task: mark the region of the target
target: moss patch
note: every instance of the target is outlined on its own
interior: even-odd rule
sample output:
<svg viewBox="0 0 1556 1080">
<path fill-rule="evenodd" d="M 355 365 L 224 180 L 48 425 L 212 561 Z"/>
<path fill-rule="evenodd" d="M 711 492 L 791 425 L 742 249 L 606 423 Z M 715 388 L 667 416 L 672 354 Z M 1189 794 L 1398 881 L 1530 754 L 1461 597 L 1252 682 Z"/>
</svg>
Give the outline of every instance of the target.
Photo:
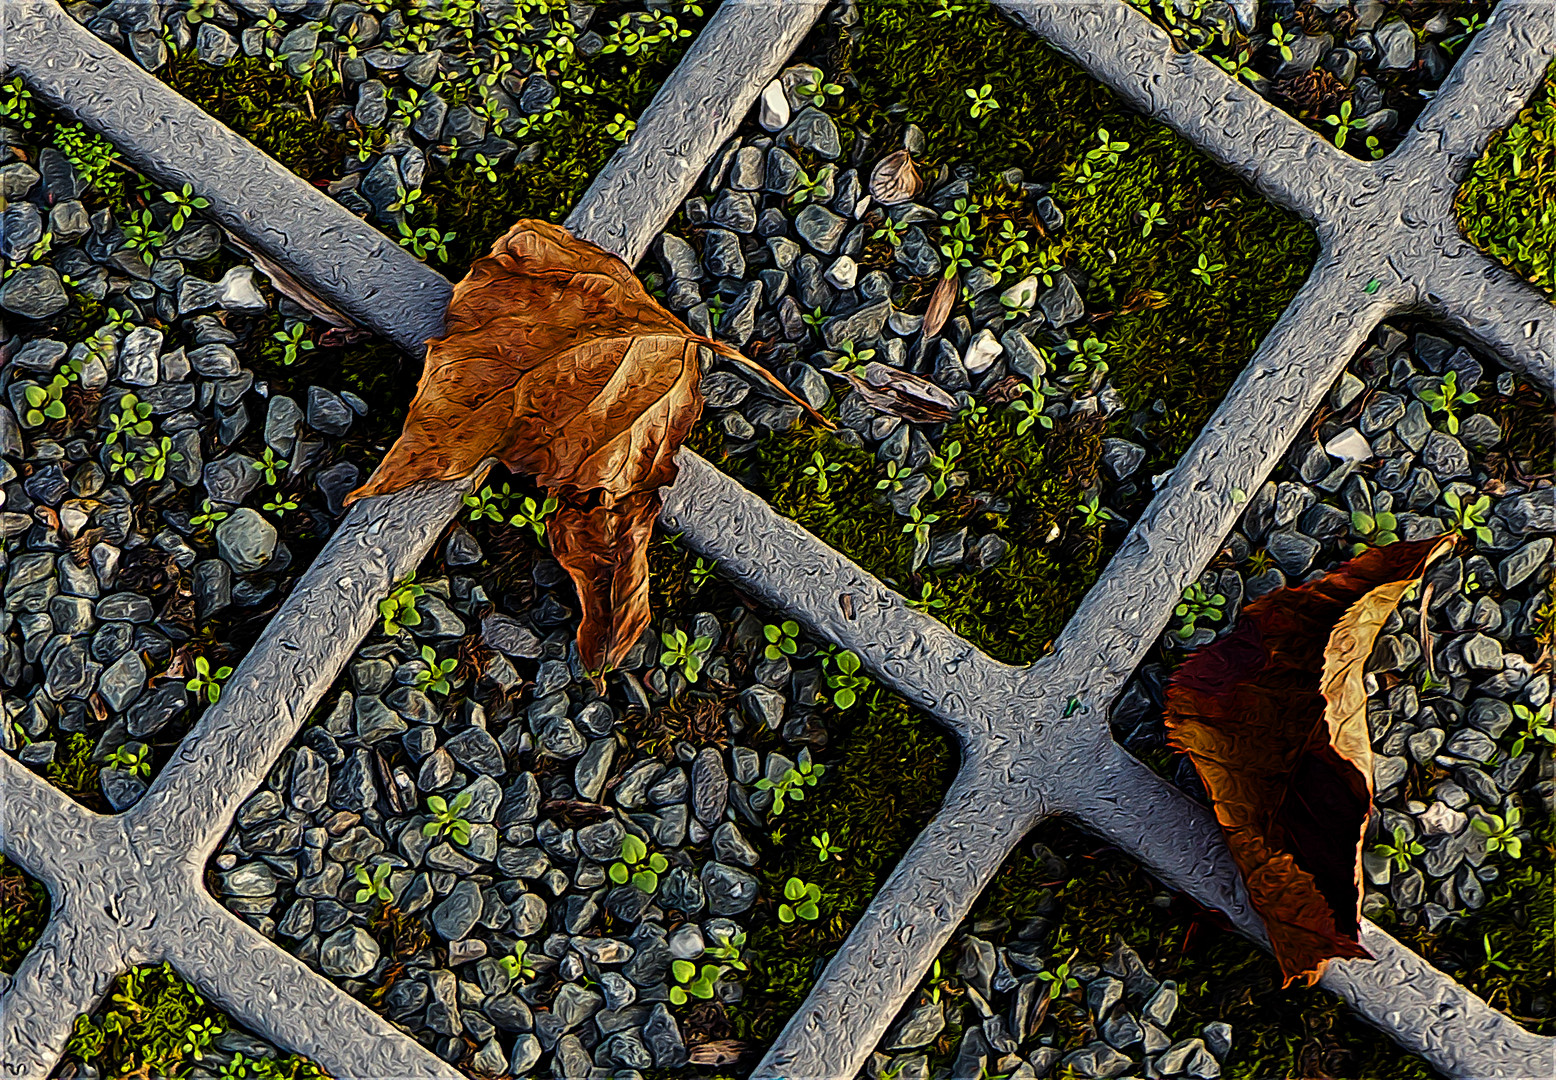
<svg viewBox="0 0 1556 1080">
<path fill-rule="evenodd" d="M 0 971 L 12 973 L 37 941 L 49 919 L 50 907 L 47 892 L 43 885 L 28 877 L 19 867 L 0 856 Z"/>
<path fill-rule="evenodd" d="M 1014 276 L 1066 267 L 1083 277 L 1091 315 L 1072 337 L 1100 342 L 1124 406 L 1110 421 L 1082 419 L 1017 435 L 1019 414 L 999 408 L 965 415 L 936 436 L 940 447 L 960 442 L 966 484 L 931 507 L 936 534 L 958 526 L 997 532 L 1013 545 L 1004 563 L 978 574 L 912 572 L 913 537 L 884 502 L 884 471 L 870 456 L 816 433 L 769 436 L 752 452 L 720 463 L 792 518 L 894 585 L 994 656 L 1010 662 L 1033 661 L 1047 649 L 1124 533 L 1118 525 L 1091 524 L 1079 505 L 1097 486 L 1102 435 L 1146 437 L 1158 450 L 1146 467 L 1166 467 L 1185 450 L 1307 275 L 1317 246 L 1312 235 L 1295 217 L 1264 202 L 1163 126 L 1131 113 L 1092 78 L 980 4 L 940 19 L 931 7 L 864 0 L 859 24 L 840 42 L 822 31 L 807 49 L 849 87 L 835 109 L 847 143 L 863 130 L 877 149 L 892 145 L 906 122 L 918 123 L 928 138 L 920 169 L 928 179 L 956 165 L 975 169 L 977 252 L 992 255 L 1006 223 L 1037 238 L 1030 251 L 1013 262 Z M 1047 182 L 1067 221 L 1053 236 L 1000 173 L 1012 168 Z M 803 471 L 818 453 L 839 468 L 824 493 Z M 985 87 L 998 108 L 975 118 L 964 90 Z M 706 424 L 694 444 L 717 457 L 723 440 Z M 862 263 L 886 263 L 890 248 L 873 243 Z M 1102 142 L 1128 146 L 1109 154 Z"/>
<path fill-rule="evenodd" d="M 1509 128 L 1495 137 L 1457 194 L 1456 207 L 1459 224 L 1470 241 L 1528 280 L 1550 298 L 1556 299 L 1556 63 L 1552 63 L 1542 88 Z"/>
<path fill-rule="evenodd" d="M 692 36 L 663 43 L 626 58 L 619 52 L 575 57 L 568 79 L 593 91 L 570 93 L 555 118 L 532 129 L 533 161 L 511 161 L 487 175 L 468 153 L 444 145 L 439 151 L 456 155 L 447 168 L 431 167 L 422 187 L 422 197 L 408 224 L 413 228 L 435 227 L 447 240 L 443 271 L 456 279 L 518 219 L 535 217 L 559 223 L 621 142 L 608 128 L 618 113 L 629 118 L 640 115 L 704 21 L 692 14 L 680 20 Z M 383 131 L 360 129 L 348 114 L 333 127 L 322 118 L 342 100 L 339 83 L 312 88 L 259 58 L 238 58 L 224 68 L 212 69 L 190 51 L 173 59 L 165 77 L 174 88 L 310 182 L 322 184 L 372 164 L 359 158 L 354 146 L 382 146 Z M 393 96 L 411 89 L 401 72 L 375 71 Z M 602 31 L 610 16 L 628 10 L 628 5 L 606 4 L 596 18 Z M 445 86 L 443 95 L 454 103 L 469 95 L 470 86 Z"/>
<path fill-rule="evenodd" d="M 222 1064 L 220 1075 L 226 1080 L 254 1077 L 266 1080 L 319 1080 L 327 1075 L 304 1057 L 291 1055 L 255 1060 L 241 1058 L 230 1062 L 231 1055 L 212 1049 L 213 1042 L 233 1024 L 204 999 L 167 964 L 133 969 L 116 980 L 107 1005 L 98 1016 L 79 1016 L 65 1052 L 68 1058 L 95 1068 L 99 1076 L 110 1078 L 184 1077 L 198 1063 L 213 1057 Z"/>
</svg>

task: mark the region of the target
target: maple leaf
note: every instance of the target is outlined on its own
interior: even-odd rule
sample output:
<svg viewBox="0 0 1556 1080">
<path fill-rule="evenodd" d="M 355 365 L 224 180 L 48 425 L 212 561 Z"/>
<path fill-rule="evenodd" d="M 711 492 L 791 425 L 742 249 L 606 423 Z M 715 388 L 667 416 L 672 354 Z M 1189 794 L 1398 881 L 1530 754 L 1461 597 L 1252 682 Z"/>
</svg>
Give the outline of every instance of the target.
<svg viewBox="0 0 1556 1080">
<path fill-rule="evenodd" d="M 1372 803 L 1372 753 L 1366 715 L 1365 664 L 1381 627 L 1426 567 L 1454 544 L 1453 538 L 1436 538 L 1369 549 L 1331 573 L 1302 586 L 1278 589 L 1248 604 L 1231 634 L 1191 655 L 1174 674 L 1166 694 L 1168 744 L 1188 753 L 1203 783 L 1255 908 L 1266 925 L 1287 985 L 1299 977 L 1313 984 L 1330 958 L 1369 956 L 1359 942 L 1362 838 Z"/>
<path fill-rule="evenodd" d="M 534 479 L 559 501 L 548 530 L 554 554 L 575 582 L 582 608 L 578 642 L 583 666 L 592 673 L 620 663 L 649 621 L 646 551 L 659 505 L 657 491 L 676 478 L 674 456 L 701 412 L 699 345 L 735 359 L 793 398 L 776 378 L 729 346 L 696 334 L 651 298 L 622 259 L 545 221 L 521 220 L 454 287 L 443 339 L 429 341 L 424 368 L 401 435 L 367 482 L 345 501 L 388 494 L 425 480 L 456 480 L 486 469 L 493 460 Z"/>
</svg>

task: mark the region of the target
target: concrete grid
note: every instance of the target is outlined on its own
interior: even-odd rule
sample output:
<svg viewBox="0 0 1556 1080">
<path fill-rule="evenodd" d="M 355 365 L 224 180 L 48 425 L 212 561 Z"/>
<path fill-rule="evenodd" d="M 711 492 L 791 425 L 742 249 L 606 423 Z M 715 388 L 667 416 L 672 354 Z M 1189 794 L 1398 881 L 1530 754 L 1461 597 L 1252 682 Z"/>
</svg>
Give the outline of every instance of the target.
<svg viewBox="0 0 1556 1080">
<path fill-rule="evenodd" d="M 1255 942 L 1264 939 L 1213 818 L 1112 742 L 1105 710 L 1239 515 L 1231 490 L 1256 491 L 1376 324 L 1395 313 L 1422 313 L 1465 335 L 1550 394 L 1556 353 L 1556 308 L 1461 238 L 1452 214 L 1452 194 L 1493 133 L 1507 126 L 1537 85 L 1556 45 L 1553 0 L 1504 0 L 1396 152 L 1378 163 L 1349 157 L 1170 39 L 1120 0 L 995 0 L 1145 114 L 1167 123 L 1229 169 L 1315 226 L 1323 250 L 1312 274 L 1123 544 L 1047 657 L 1025 668 L 997 663 L 688 451 L 661 520 L 761 601 L 861 657 L 869 671 L 957 733 L 963 763 L 940 811 L 882 887 L 754 1074 L 763 1077 L 852 1077 L 1007 854 L 1044 817 L 1062 813 L 1128 851 L 1166 883 L 1223 912 Z M 42 1078 L 53 1068 L 77 1013 L 92 1010 L 126 967 L 165 959 L 242 1024 L 342 1077 L 455 1076 L 459 1073 L 221 907 L 203 888 L 203 869 L 243 799 L 259 784 L 374 622 L 374 601 L 421 561 L 459 505 L 459 484 L 357 504 L 137 807 L 113 817 L 94 815 L 1 754 L 0 848 L 50 888 L 54 913 L 0 1005 L 0 1043 L 9 1075 Z M 5 61 L 43 101 L 112 138 L 126 157 L 164 184 L 188 184 L 212 201 L 212 214 L 344 311 L 413 353 L 440 331 L 449 282 L 95 39 L 50 0 L 0 0 Z M 566 222 L 571 230 L 635 262 L 822 10 L 817 0 L 727 0 Z M 1361 936 L 1375 960 L 1332 962 L 1321 982 L 1371 1023 L 1451 1077 L 1556 1077 L 1556 1040 L 1533 1036 L 1367 922 Z M 1062 717 L 1072 696 L 1088 707 Z"/>
</svg>

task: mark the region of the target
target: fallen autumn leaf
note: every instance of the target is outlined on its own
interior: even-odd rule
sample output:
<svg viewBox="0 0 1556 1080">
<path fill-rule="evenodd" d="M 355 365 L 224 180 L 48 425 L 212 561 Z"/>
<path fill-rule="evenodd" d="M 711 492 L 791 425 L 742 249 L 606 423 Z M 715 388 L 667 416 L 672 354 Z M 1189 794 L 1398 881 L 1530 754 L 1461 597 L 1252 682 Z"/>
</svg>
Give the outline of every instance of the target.
<svg viewBox="0 0 1556 1080">
<path fill-rule="evenodd" d="M 729 346 L 697 335 L 650 297 L 622 259 L 547 222 L 524 220 L 515 224 L 455 287 L 448 311 L 446 337 L 429 342 L 424 370 L 401 435 L 372 475 L 347 501 L 395 492 L 419 481 L 465 478 L 495 460 L 543 485 L 560 503 L 548 529 L 553 552 L 577 586 L 583 610 L 577 641 L 584 668 L 594 672 L 621 662 L 649 621 L 646 551 L 659 506 L 658 489 L 675 480 L 675 454 L 701 412 L 699 345 L 736 360 L 791 398 L 779 380 Z"/>
<path fill-rule="evenodd" d="M 1279 589 L 1249 603 L 1231 634 L 1191 655 L 1176 672 L 1167 690 L 1166 717 L 1170 745 L 1188 753 L 1207 791 L 1253 905 L 1265 923 L 1287 984 L 1301 976 L 1314 983 L 1329 958 L 1368 956 L 1358 941 L 1362 838 L 1372 802 L 1370 734 L 1367 727 L 1364 667 L 1381 627 L 1426 567 L 1454 544 L 1449 537 L 1371 548 L 1326 576 L 1302 586 Z"/>
</svg>

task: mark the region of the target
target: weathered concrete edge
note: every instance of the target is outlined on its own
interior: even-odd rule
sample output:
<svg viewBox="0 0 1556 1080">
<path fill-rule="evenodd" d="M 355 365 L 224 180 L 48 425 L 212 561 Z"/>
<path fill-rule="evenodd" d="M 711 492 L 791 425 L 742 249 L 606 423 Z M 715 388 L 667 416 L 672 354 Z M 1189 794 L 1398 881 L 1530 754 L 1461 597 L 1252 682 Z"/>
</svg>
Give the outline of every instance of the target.
<svg viewBox="0 0 1556 1080">
<path fill-rule="evenodd" d="M 451 291 L 448 281 L 427 269 L 379 230 L 354 215 L 156 79 L 69 17 L 54 0 L 5 0 L 0 5 L 6 31 L 5 67 L 21 75 L 39 100 L 113 139 L 122 155 L 171 188 L 186 184 L 212 202 L 208 211 L 227 228 L 244 236 L 267 256 L 286 265 L 338 308 L 363 324 L 392 326 L 385 334 L 404 350 L 417 355 L 424 339 L 441 330 L 441 317 Z M 307 245 L 294 244 L 296 237 L 308 237 Z"/>
<path fill-rule="evenodd" d="M 1407 307 L 1459 330 L 1549 395 L 1556 392 L 1556 308 L 1532 285 L 1470 242 L 1459 228 L 1455 206 L 1458 190 L 1494 135 L 1507 127 L 1543 83 L 1549 62 L 1556 53 L 1556 0 L 1503 0 L 1393 154 L 1374 165 L 1381 200 L 1411 234 L 1413 246 L 1385 254 L 1388 272 L 1402 271 L 1414 294 Z"/>
<path fill-rule="evenodd" d="M 1133 109 L 1172 128 L 1221 165 L 1275 203 L 1294 211 L 1315 227 L 1326 244 L 1339 225 L 1349 193 L 1367 170 L 1364 164 L 1315 135 L 1293 117 L 1268 102 L 1197 53 L 1177 52 L 1169 36 L 1140 12 L 1118 0 L 990 0 L 993 5 L 1109 87 Z"/>
</svg>

